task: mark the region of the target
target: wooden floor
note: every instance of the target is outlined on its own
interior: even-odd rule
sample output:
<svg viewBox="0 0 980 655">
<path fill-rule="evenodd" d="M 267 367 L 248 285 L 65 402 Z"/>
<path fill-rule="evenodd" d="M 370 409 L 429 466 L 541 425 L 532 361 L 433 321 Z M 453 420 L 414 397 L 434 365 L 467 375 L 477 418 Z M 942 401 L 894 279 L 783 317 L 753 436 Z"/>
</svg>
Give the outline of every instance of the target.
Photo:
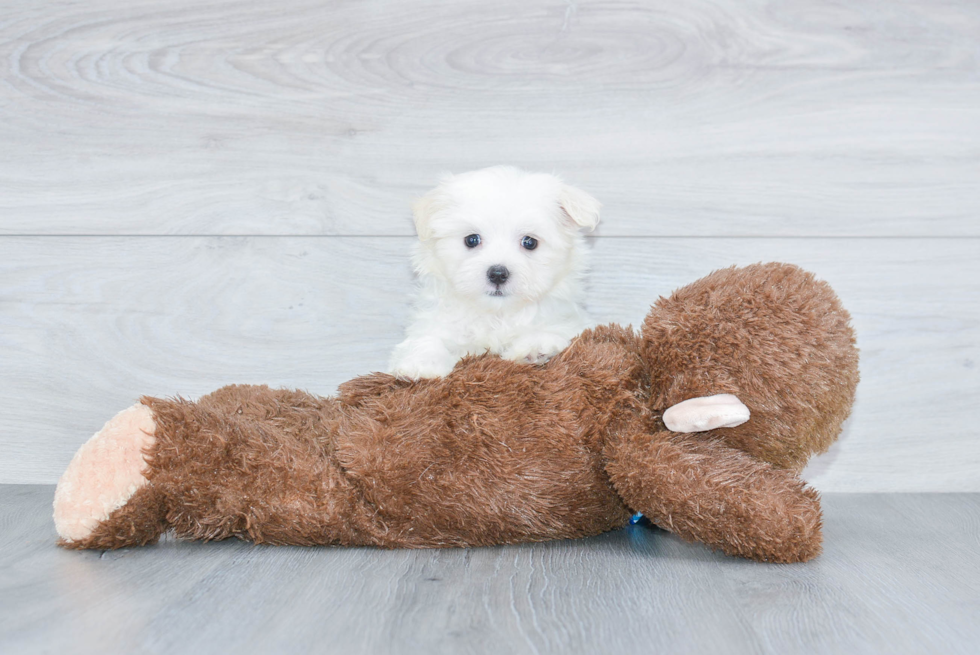
<svg viewBox="0 0 980 655">
<path fill-rule="evenodd" d="M 258 547 L 234 540 L 208 544 L 165 541 L 155 546 L 110 552 L 75 552 L 58 549 L 49 515 L 53 486 L 0 484 L 0 652 L 7 653 L 384 653 L 769 653 L 977 653 L 980 636 L 980 494 L 826 494 L 825 498 L 826 552 L 814 562 L 798 565 L 767 565 L 725 557 L 651 527 L 635 526 L 591 539 L 505 547 L 421 551 L 342 548 Z"/>
</svg>

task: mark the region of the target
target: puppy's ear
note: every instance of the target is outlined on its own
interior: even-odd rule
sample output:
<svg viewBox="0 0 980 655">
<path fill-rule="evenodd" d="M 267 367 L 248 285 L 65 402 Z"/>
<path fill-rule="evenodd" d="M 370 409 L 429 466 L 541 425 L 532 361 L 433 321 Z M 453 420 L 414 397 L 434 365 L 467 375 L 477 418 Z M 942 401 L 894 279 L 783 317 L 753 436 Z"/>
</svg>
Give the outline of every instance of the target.
<svg viewBox="0 0 980 655">
<path fill-rule="evenodd" d="M 563 183 L 559 195 L 559 205 L 563 211 L 577 227 L 590 231 L 594 230 L 599 221 L 601 204 L 592 196 L 576 188 Z"/>
<path fill-rule="evenodd" d="M 432 237 L 431 218 L 446 205 L 446 198 L 445 185 L 451 180 L 452 176 L 447 174 L 440 180 L 440 184 L 413 203 L 413 218 L 418 237 L 422 241 L 426 241 Z"/>
</svg>

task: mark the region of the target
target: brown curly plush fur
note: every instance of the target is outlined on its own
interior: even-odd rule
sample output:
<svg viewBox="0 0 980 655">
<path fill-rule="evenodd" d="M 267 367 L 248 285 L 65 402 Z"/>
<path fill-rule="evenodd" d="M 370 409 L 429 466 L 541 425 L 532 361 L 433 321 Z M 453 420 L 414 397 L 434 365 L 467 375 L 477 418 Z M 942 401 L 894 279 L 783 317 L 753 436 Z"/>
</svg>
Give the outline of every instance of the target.
<svg viewBox="0 0 980 655">
<path fill-rule="evenodd" d="M 796 476 L 811 454 L 828 448 L 849 411 L 857 381 L 857 356 L 848 316 L 829 287 L 794 266 L 771 264 L 719 271 L 655 303 L 639 334 L 614 325 L 588 330 L 545 366 L 527 366 L 489 356 L 465 358 L 447 378 L 409 383 L 378 373 L 343 384 L 336 399 L 258 386 L 228 386 L 196 401 L 143 398 L 156 420 L 155 444 L 147 454 L 146 484 L 84 539 L 60 543 L 69 548 L 112 548 L 149 543 L 168 530 L 185 539 L 221 539 L 233 536 L 263 543 L 369 545 L 388 547 L 471 546 L 589 536 L 624 525 L 631 513 L 639 510 L 664 528 L 735 555 L 776 562 L 804 561 L 819 553 L 821 520 L 818 496 Z M 740 427 L 695 434 L 667 432 L 660 418 L 664 409 L 688 398 L 733 392 L 752 410 L 752 419 Z"/>
<path fill-rule="evenodd" d="M 781 468 L 801 470 L 813 453 L 824 452 L 837 437 L 842 423 L 849 414 L 858 380 L 858 357 L 849 316 L 829 286 L 797 267 L 783 264 L 770 264 L 720 270 L 675 292 L 669 299 L 660 298 L 644 321 L 642 351 L 652 376 L 651 404 L 664 409 L 690 398 L 721 393 L 733 393 L 751 409 L 752 419 L 743 425 L 717 432 L 725 443 Z"/>
</svg>

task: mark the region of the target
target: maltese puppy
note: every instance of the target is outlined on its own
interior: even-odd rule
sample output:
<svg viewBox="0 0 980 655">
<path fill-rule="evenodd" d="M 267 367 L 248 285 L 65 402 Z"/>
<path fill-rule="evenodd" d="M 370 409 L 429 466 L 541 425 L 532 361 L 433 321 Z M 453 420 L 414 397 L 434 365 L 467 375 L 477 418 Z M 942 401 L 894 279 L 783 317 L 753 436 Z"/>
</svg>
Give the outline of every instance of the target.
<svg viewBox="0 0 980 655">
<path fill-rule="evenodd" d="M 438 186 L 419 200 L 412 209 L 419 241 L 413 260 L 421 285 L 415 318 L 407 331 L 407 338 L 394 349 L 388 371 L 407 379 L 442 377 L 451 371 L 461 357 L 489 352 L 511 360 L 529 363 L 542 363 L 566 347 L 571 339 L 591 324 L 580 305 L 586 250 L 582 231 L 594 229 L 599 219 L 599 202 L 551 175 L 525 172 L 512 167 L 498 166 L 443 178 Z"/>
</svg>

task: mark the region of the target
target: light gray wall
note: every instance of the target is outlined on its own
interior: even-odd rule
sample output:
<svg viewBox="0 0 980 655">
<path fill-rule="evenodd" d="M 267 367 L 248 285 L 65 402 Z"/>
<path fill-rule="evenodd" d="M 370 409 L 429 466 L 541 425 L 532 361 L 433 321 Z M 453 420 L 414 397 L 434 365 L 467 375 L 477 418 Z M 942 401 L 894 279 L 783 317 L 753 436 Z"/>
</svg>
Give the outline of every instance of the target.
<svg viewBox="0 0 980 655">
<path fill-rule="evenodd" d="M 974 417 L 980 396 L 980 49 L 980 4 L 953 1 L 935 18 L 928 3 L 720 2 L 303 2 L 206 4 L 184 1 L 102 2 L 79 4 L 9 2 L 0 25 L 0 483 L 54 482 L 80 443 L 140 394 L 196 396 L 228 382 L 261 382 L 327 393 L 353 375 L 381 368 L 406 323 L 412 282 L 407 257 L 413 237 L 407 204 L 446 170 L 460 171 L 503 162 L 557 173 L 603 200 L 606 212 L 596 238 L 589 304 L 596 320 L 637 323 L 655 298 L 720 266 L 776 259 L 799 263 L 833 284 L 853 314 L 862 353 L 862 380 L 855 412 L 839 442 L 806 473 L 824 491 L 980 491 L 980 441 Z"/>
</svg>

